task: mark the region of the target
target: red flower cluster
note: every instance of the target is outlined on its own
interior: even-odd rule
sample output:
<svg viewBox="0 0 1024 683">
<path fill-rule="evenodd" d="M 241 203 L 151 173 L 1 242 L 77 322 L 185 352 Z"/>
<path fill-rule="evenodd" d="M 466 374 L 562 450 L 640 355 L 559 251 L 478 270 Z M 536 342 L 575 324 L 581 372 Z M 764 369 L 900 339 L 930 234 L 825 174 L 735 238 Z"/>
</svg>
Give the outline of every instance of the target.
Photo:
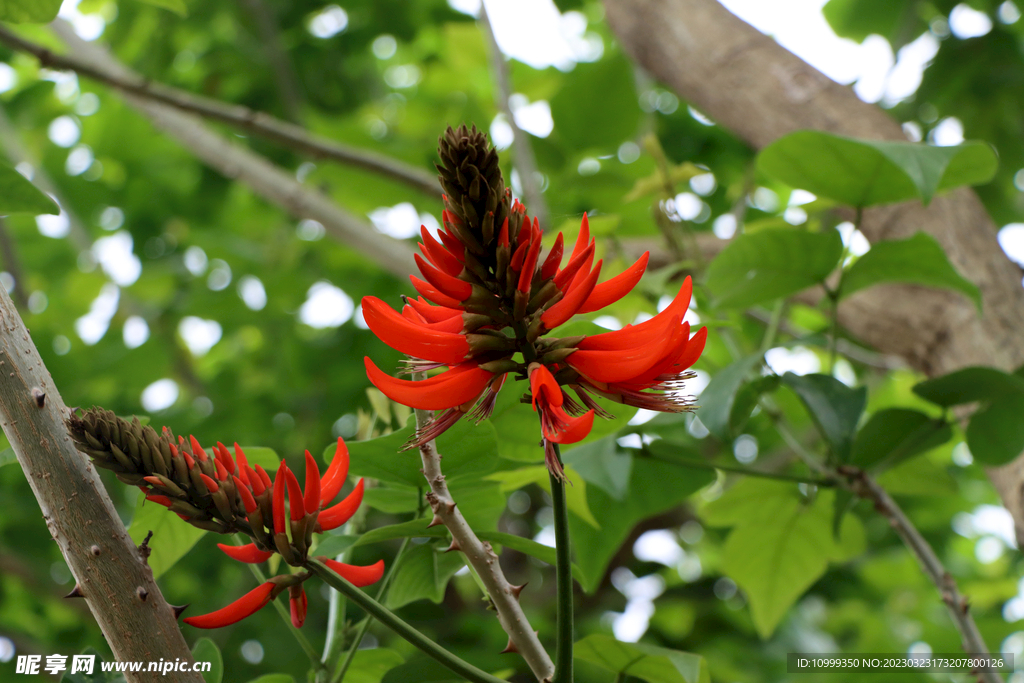
<svg viewBox="0 0 1024 683">
<path fill-rule="evenodd" d="M 303 566 L 314 534 L 330 530 L 345 523 L 354 513 L 362 501 L 364 486 L 362 478 L 351 493 L 335 505 L 330 505 L 346 481 L 348 470 L 348 449 L 340 437 L 334 457 L 326 473 L 321 477 L 315 459 L 306 451 L 305 491 L 301 489 L 295 475 L 283 459 L 273 481 L 261 466 L 250 467 L 242 449 L 235 443 L 235 459 L 221 443 L 213 449 L 218 480 L 201 473 L 197 475 L 220 508 L 218 499 L 237 494 L 244 506 L 247 521 L 253 532 L 254 543 L 239 546 L 217 545 L 229 557 L 245 563 L 262 563 L 278 552 L 289 565 Z M 275 576 L 226 607 L 211 613 L 183 619 L 185 623 L 198 628 L 215 628 L 230 625 L 255 613 L 285 590 L 289 590 L 292 623 L 301 628 L 306 616 L 307 600 L 301 584 L 312 575 L 307 572 Z M 358 587 L 369 585 L 380 579 L 384 570 L 383 560 L 367 567 L 348 565 L 323 557 L 318 559 Z M 183 457 L 187 462 L 195 457 L 205 461 L 208 457 L 195 439 L 191 436 L 191 454 L 172 445 L 172 457 Z M 173 501 L 166 496 L 149 493 L 146 499 L 173 508 Z M 269 519 L 269 531 L 263 527 Z"/>
<path fill-rule="evenodd" d="M 690 407 L 680 384 L 705 347 L 706 328 L 690 336 L 690 325 L 683 321 L 693 288 L 687 277 L 672 303 L 656 316 L 640 324 L 597 335 L 559 338 L 550 334 L 575 315 L 597 311 L 621 299 L 640 281 L 648 262 L 647 252 L 623 273 L 598 284 L 603 261 L 594 262 L 596 242 L 590 237 L 587 215 L 583 217 L 579 235 L 568 257 L 561 232 L 543 259 L 541 228 L 504 186 L 495 153 L 480 132 L 448 129 L 438 149 L 445 165 L 438 166 L 444 194 L 443 229 L 436 240 L 424 227 L 416 262 L 424 279 L 410 276 L 420 298 L 407 298 L 400 314 L 372 295 L 362 299 L 362 312 L 367 325 L 386 344 L 412 357 L 407 368 L 417 373 L 447 366 L 446 371 L 419 382 L 389 377 L 368 358 L 364 359 L 370 381 L 392 400 L 418 409 L 443 410 L 409 445 L 432 440 L 467 413 L 484 420 L 490 413 L 509 372 L 530 381 L 533 408 L 540 413 L 548 465 L 557 476 L 562 474 L 551 443 L 575 443 L 589 434 L 595 413 L 609 417 L 593 397 L 598 395 L 625 404 L 657 411 L 678 412 Z M 571 388 L 579 402 L 565 391 Z"/>
</svg>

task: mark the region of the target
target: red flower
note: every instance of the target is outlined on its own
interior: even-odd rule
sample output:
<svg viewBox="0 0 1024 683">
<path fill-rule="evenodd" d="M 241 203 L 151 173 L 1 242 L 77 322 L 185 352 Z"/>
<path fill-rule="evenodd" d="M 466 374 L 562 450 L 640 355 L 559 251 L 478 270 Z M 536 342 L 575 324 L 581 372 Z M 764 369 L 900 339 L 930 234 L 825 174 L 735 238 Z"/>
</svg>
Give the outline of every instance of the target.
<svg viewBox="0 0 1024 683">
<path fill-rule="evenodd" d="M 446 190 L 442 229 L 437 240 L 424 228 L 416 262 L 424 279 L 410 278 L 420 297 L 407 300 L 400 314 L 375 297 L 364 297 L 362 304 L 366 324 L 384 343 L 410 356 L 405 371 L 418 372 L 447 368 L 421 382 L 390 377 L 366 357 L 366 371 L 372 383 L 392 400 L 419 409 L 442 411 L 408 445 L 418 445 L 436 437 L 468 413 L 478 420 L 488 417 L 508 372 L 530 381 L 533 407 L 540 413 L 549 466 L 556 475 L 562 474 L 550 443 L 576 443 L 590 432 L 594 414 L 609 416 L 593 398 L 597 395 L 632 406 L 671 413 L 688 409 L 690 402 L 680 392 L 688 368 L 698 359 L 707 337 L 705 328 L 692 335 L 684 319 L 693 288 L 687 277 L 671 305 L 644 323 L 611 332 L 584 337 L 559 338 L 551 334 L 575 315 L 597 311 L 621 299 L 636 286 L 648 266 L 647 252 L 621 274 L 599 283 L 603 262 L 595 259 L 596 242 L 590 236 L 588 218 L 584 214 L 578 238 L 567 258 L 563 235 L 557 235 L 552 248 L 543 256 L 540 225 L 504 187 L 494 154 L 481 134 L 462 129 L 447 132 L 441 142 L 441 181 Z M 568 396 L 562 386 L 573 389 L 580 402 Z"/>
</svg>

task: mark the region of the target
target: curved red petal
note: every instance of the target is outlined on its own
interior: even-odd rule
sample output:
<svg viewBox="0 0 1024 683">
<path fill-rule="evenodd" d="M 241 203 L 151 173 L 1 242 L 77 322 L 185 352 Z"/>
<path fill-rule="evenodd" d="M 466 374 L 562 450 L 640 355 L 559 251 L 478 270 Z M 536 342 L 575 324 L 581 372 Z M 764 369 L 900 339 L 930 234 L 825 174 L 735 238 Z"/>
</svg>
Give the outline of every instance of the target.
<svg viewBox="0 0 1024 683">
<path fill-rule="evenodd" d="M 272 504 L 274 527 L 274 533 L 285 533 L 287 528 L 286 523 L 285 501 L 286 479 L 287 466 L 283 459 L 276 473 L 273 485 Z"/>
<path fill-rule="evenodd" d="M 410 407 L 428 410 L 437 410 L 459 406 L 477 397 L 483 390 L 494 375 L 474 364 L 459 365 L 441 374 L 422 381 L 410 381 L 392 377 L 377 368 L 367 356 L 364 360 L 368 377 L 373 384 L 390 399 Z"/>
<path fill-rule="evenodd" d="M 536 268 L 542 242 L 538 236 L 532 240 L 521 270 L 517 287 L 518 291 L 526 293 L 530 291 L 530 287 Z"/>
<path fill-rule="evenodd" d="M 304 507 L 306 512 L 310 513 L 319 509 L 320 505 L 321 489 L 321 482 L 319 470 L 315 460 L 307 449 L 305 452 L 306 468 L 304 499 Z"/>
<path fill-rule="evenodd" d="M 498 244 L 502 247 L 510 247 L 509 236 L 509 221 L 508 216 L 506 216 L 501 227 L 498 238 Z"/>
<path fill-rule="evenodd" d="M 192 453 L 194 457 L 201 461 L 206 461 L 208 457 L 205 451 L 199 444 L 196 438 L 192 435 L 189 436 L 191 445 Z"/>
<path fill-rule="evenodd" d="M 300 596 L 297 600 L 295 597 L 290 597 L 290 613 L 292 625 L 297 628 L 301 628 L 306 617 L 308 602 L 304 589 L 300 588 Z"/>
<path fill-rule="evenodd" d="M 235 453 L 235 461 L 237 462 L 239 475 L 243 481 L 248 485 L 251 485 L 248 478 L 248 471 L 249 471 L 247 458 L 239 445 L 236 441 L 233 446 Z"/>
<path fill-rule="evenodd" d="M 219 486 L 216 481 L 207 475 L 200 472 L 200 477 L 208 489 L 211 494 L 215 493 L 219 490 Z"/>
<path fill-rule="evenodd" d="M 423 226 L 421 226 L 421 237 L 423 240 L 421 247 L 427 257 L 435 266 L 451 276 L 456 276 L 463 271 L 463 265 L 461 261 L 453 256 L 442 244 L 438 242 L 428 230 Z"/>
<path fill-rule="evenodd" d="M 643 374 L 664 359 L 676 341 L 672 334 L 664 334 L 646 338 L 643 343 L 626 349 L 592 350 L 580 348 L 569 356 L 565 362 L 588 378 L 601 382 L 624 382 Z M 679 317 L 674 317 L 673 328 L 679 325 Z"/>
<path fill-rule="evenodd" d="M 564 292 L 585 263 L 592 259 L 597 244 L 593 242 L 578 254 L 573 255 L 565 269 L 558 272 L 554 278 L 554 283 L 559 290 Z"/>
<path fill-rule="evenodd" d="M 565 444 L 577 443 L 587 436 L 591 431 L 593 424 L 595 411 L 592 409 L 583 415 L 574 418 L 562 413 L 563 421 L 567 426 L 563 429 L 555 433 L 549 433 L 547 429 L 542 429 L 546 438 L 554 443 Z"/>
<path fill-rule="evenodd" d="M 302 491 L 295 475 L 289 468 L 285 472 L 288 491 L 290 514 L 292 521 L 297 521 L 303 518 L 306 513 L 304 506 Z"/>
<path fill-rule="evenodd" d="M 274 553 L 270 551 L 262 551 L 253 543 L 237 546 L 233 546 L 225 544 L 217 544 L 218 548 L 231 558 L 244 563 L 253 564 L 262 563 L 271 557 Z"/>
<path fill-rule="evenodd" d="M 247 485 L 236 475 L 232 475 L 237 490 L 242 500 L 247 515 L 251 513 L 256 509 L 257 505 L 253 496 Z"/>
<path fill-rule="evenodd" d="M 542 400 L 549 405 L 561 406 L 563 402 L 563 396 L 560 386 L 546 366 L 538 364 L 533 364 L 530 369 L 530 383 L 533 408 L 537 410 L 537 400 Z"/>
<path fill-rule="evenodd" d="M 590 237 L 588 216 L 585 212 L 582 217 L 580 230 L 571 255 L 570 259 L 574 258 L 587 248 L 590 243 Z"/>
<path fill-rule="evenodd" d="M 360 478 L 352 492 L 337 504 L 321 511 L 317 519 L 322 531 L 328 531 L 336 528 L 348 521 L 358 508 L 363 499 L 364 491 L 364 480 Z"/>
<path fill-rule="evenodd" d="M 459 239 L 445 229 L 438 232 L 441 241 L 451 255 L 452 254 L 459 262 L 464 261 L 465 255 L 465 247 Z"/>
<path fill-rule="evenodd" d="M 426 262 L 419 254 L 414 254 L 414 259 L 419 269 L 428 283 L 444 294 L 460 302 L 469 298 L 472 293 L 472 287 L 470 283 L 448 274 Z"/>
<path fill-rule="evenodd" d="M 172 502 L 170 498 L 166 496 L 162 495 L 154 494 L 148 494 L 145 499 L 168 508 L 171 506 Z"/>
<path fill-rule="evenodd" d="M 619 300 L 635 287 L 644 273 L 649 259 L 649 252 L 645 252 L 633 265 L 618 275 L 606 281 L 595 286 L 594 290 L 581 307 L 578 313 L 587 313 L 599 310 Z"/>
<path fill-rule="evenodd" d="M 384 563 L 382 559 L 370 566 L 356 566 L 341 563 L 326 557 L 321 556 L 316 558 L 340 576 L 348 581 L 357 587 L 364 587 L 373 584 L 382 578 L 384 571 Z"/>
<path fill-rule="evenodd" d="M 273 484 L 271 479 L 267 472 L 258 463 L 255 467 L 255 469 L 264 486 L 265 490 L 266 489 L 272 488 Z"/>
<path fill-rule="evenodd" d="M 556 238 L 554 245 L 542 265 L 541 270 L 541 280 L 546 280 L 554 275 L 557 271 L 561 263 L 564 249 L 564 239 L 563 235 L 560 231 Z"/>
<path fill-rule="evenodd" d="M 251 615 L 269 603 L 274 585 L 271 581 L 262 584 L 237 600 L 222 609 L 206 614 L 183 619 L 184 623 L 197 628 L 217 628 L 233 624 Z"/>
<path fill-rule="evenodd" d="M 369 328 L 383 341 L 394 349 L 418 358 L 448 364 L 458 364 L 470 352 L 469 345 L 464 335 L 436 331 L 427 329 L 404 318 L 381 300 L 371 296 L 363 297 L 362 305 L 363 315 Z"/>
<path fill-rule="evenodd" d="M 349 466 L 349 454 L 347 446 L 343 439 L 339 436 L 335 453 L 329 466 L 321 481 L 321 492 L 320 507 L 329 503 L 337 496 L 347 477 Z"/>
<path fill-rule="evenodd" d="M 451 308 L 445 306 L 431 305 L 421 297 L 415 299 L 407 298 L 406 303 L 413 308 L 426 320 L 431 323 L 441 322 L 457 316 L 461 316 L 463 312 L 461 309 Z"/>
<path fill-rule="evenodd" d="M 625 327 L 621 329 L 587 337 L 578 344 L 578 348 L 588 350 L 619 350 L 643 345 L 650 339 L 667 337 L 674 319 L 682 320 L 685 315 L 692 292 L 692 281 L 688 275 L 674 300 L 662 312 L 639 324 Z"/>
<path fill-rule="evenodd" d="M 222 463 L 229 474 L 234 474 L 236 470 L 236 465 L 228 450 L 221 442 L 217 442 L 216 446 L 214 449 L 216 459 Z"/>
<path fill-rule="evenodd" d="M 563 324 L 576 314 L 583 303 L 593 290 L 599 276 L 603 261 L 598 261 L 593 271 L 582 281 L 575 280 L 578 284 L 570 289 L 563 298 L 542 314 L 541 319 L 544 326 L 548 330 L 552 330 Z"/>
<path fill-rule="evenodd" d="M 429 284 L 421 280 L 413 275 L 409 275 L 410 280 L 417 292 L 425 298 L 441 306 L 452 308 L 458 308 L 462 303 L 451 297 L 441 293 Z"/>
<path fill-rule="evenodd" d="M 685 350 L 689 339 L 689 323 L 675 326 L 668 341 L 665 345 L 665 351 L 662 355 L 661 359 L 647 370 L 630 379 L 627 383 L 636 385 L 653 384 L 660 375 L 670 371 L 676 360 Z"/>
<path fill-rule="evenodd" d="M 512 270 L 517 272 L 521 270 L 523 263 L 530 248 L 530 243 L 527 235 L 527 241 L 521 241 L 521 242 L 513 254 L 510 261 L 510 267 Z"/>
</svg>

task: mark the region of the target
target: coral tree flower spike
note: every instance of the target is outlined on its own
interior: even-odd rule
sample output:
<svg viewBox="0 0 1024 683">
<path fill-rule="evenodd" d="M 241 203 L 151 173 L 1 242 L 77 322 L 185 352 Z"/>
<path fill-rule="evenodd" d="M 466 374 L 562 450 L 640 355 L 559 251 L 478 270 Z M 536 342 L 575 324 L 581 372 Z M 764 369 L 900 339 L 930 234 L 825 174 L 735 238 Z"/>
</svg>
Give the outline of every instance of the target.
<svg viewBox="0 0 1024 683">
<path fill-rule="evenodd" d="M 222 609 L 206 614 L 183 619 L 184 623 L 197 628 L 210 629 L 231 625 L 255 613 L 269 603 L 277 584 L 268 581 L 262 584 L 237 600 Z"/>
</svg>

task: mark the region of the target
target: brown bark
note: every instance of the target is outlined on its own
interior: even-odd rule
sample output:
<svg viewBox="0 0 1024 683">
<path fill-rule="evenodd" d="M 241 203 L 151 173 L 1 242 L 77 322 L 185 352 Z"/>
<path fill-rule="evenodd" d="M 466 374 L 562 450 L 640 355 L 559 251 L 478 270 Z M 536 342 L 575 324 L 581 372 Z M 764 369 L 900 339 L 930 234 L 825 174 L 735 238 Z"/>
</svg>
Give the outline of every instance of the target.
<svg viewBox="0 0 1024 683">
<path fill-rule="evenodd" d="M 860 101 L 851 89 L 834 82 L 712 0 L 605 0 L 607 19 L 628 54 L 664 84 L 756 149 L 800 128 L 875 139 L 905 139 L 898 123 L 877 107 Z M 1021 286 L 1021 269 L 1007 259 L 996 241 L 996 227 L 971 189 L 962 189 L 937 198 L 927 207 L 912 202 L 866 210 L 861 230 L 870 241 L 905 237 L 923 229 L 937 239 L 961 274 L 981 288 L 984 304 L 981 316 L 965 298 L 952 293 L 910 286 L 880 286 L 857 293 L 840 306 L 840 322 L 846 329 L 884 353 L 898 355 L 929 376 L 971 365 L 989 365 L 1008 370 L 1024 364 L 1024 290 Z M 1024 463 L 1019 460 L 989 474 L 1020 529 L 1024 529 L 1024 507 L 1020 492 Z"/>
<path fill-rule="evenodd" d="M 163 597 L 150 571 L 120 520 L 93 466 L 73 446 L 64 423 L 68 411 L 9 296 L 0 286 L 0 423 L 34 492 L 51 535 L 57 543 L 117 661 L 193 660 L 171 608 Z M 130 683 L 167 680 L 157 672 L 125 673 Z M 197 673 L 178 672 L 176 680 L 199 683 L 204 679 Z"/>
</svg>

